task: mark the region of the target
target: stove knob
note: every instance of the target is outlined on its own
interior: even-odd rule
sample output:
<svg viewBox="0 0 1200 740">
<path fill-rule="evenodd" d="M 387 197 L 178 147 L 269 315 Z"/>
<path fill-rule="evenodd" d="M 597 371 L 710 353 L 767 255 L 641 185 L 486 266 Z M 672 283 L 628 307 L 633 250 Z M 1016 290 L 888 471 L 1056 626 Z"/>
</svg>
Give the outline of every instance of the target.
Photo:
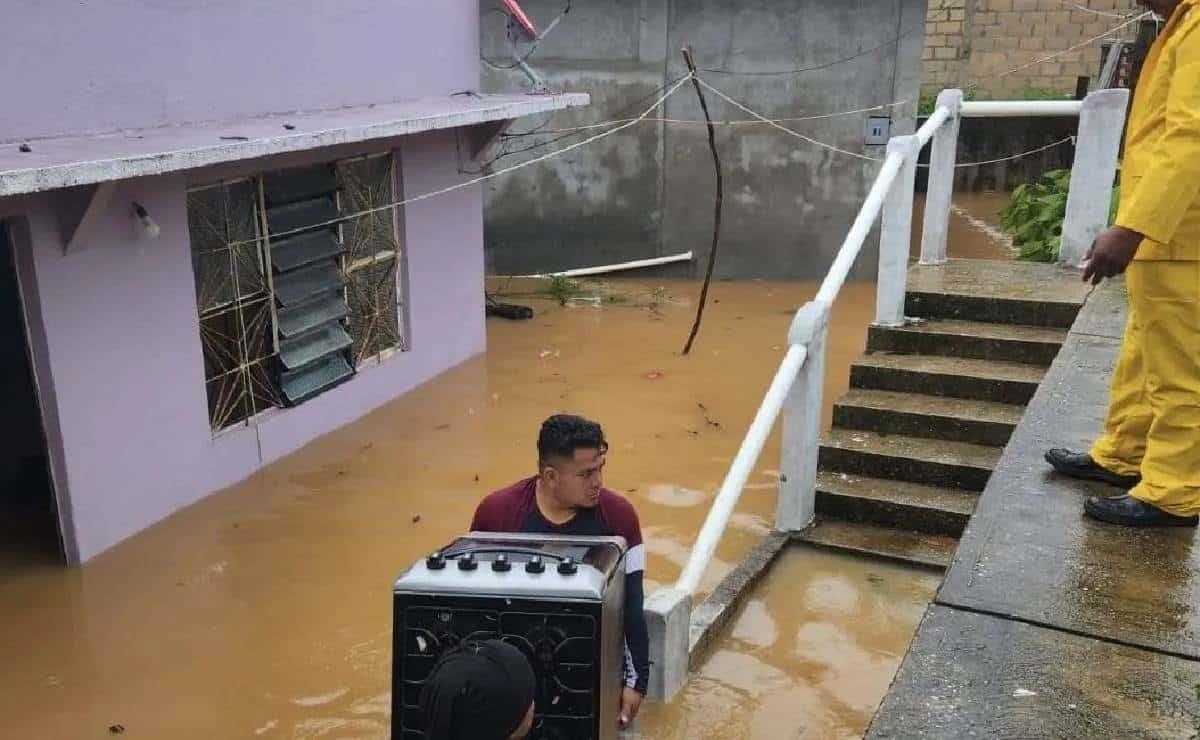
<svg viewBox="0 0 1200 740">
<path fill-rule="evenodd" d="M 440 550 L 429 555 L 426 561 L 427 569 L 434 571 L 444 569 L 445 565 L 445 560 Z"/>
<path fill-rule="evenodd" d="M 567 557 L 560 562 L 557 569 L 559 574 L 566 575 L 572 575 L 577 572 L 578 568 L 576 564 L 572 558 Z"/>
<path fill-rule="evenodd" d="M 541 556 L 533 556 L 526 564 L 525 569 L 527 573 L 537 574 L 544 573 L 545 567 Z"/>
<path fill-rule="evenodd" d="M 467 552 L 458 559 L 458 568 L 462 571 L 472 571 L 476 569 L 478 564 L 473 553 Z"/>
<path fill-rule="evenodd" d="M 492 563 L 492 570 L 496 572 L 507 572 L 511 570 L 511 564 L 505 554 L 499 554 Z"/>
</svg>

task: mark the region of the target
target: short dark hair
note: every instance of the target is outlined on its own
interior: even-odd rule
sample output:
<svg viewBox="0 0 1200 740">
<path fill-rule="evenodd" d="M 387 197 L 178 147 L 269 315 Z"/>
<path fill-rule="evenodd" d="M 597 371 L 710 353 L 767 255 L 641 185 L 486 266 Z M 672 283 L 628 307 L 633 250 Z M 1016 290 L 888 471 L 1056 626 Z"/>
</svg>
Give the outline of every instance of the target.
<svg viewBox="0 0 1200 740">
<path fill-rule="evenodd" d="M 608 447 L 601 427 L 598 423 L 576 415 L 559 414 L 549 417 L 542 424 L 537 442 L 539 466 L 543 466 L 553 458 L 572 458 L 577 449 L 598 449 L 604 452 Z"/>
</svg>

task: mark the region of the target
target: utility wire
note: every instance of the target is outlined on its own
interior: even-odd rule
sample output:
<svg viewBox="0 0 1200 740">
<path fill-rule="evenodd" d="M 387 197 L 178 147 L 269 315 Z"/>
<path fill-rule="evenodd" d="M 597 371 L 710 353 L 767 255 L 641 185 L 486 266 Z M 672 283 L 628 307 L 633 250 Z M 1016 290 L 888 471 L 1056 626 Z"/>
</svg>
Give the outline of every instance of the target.
<svg viewBox="0 0 1200 740">
<path fill-rule="evenodd" d="M 779 76 L 800 74 L 824 69 L 859 59 L 889 46 L 898 44 L 901 39 L 909 35 L 919 32 L 923 33 L 926 27 L 922 26 L 908 29 L 880 44 L 850 56 L 807 67 L 783 70 L 765 71 L 738 71 L 720 68 L 701 68 L 700 71 L 718 74 L 741 76 Z"/>
</svg>

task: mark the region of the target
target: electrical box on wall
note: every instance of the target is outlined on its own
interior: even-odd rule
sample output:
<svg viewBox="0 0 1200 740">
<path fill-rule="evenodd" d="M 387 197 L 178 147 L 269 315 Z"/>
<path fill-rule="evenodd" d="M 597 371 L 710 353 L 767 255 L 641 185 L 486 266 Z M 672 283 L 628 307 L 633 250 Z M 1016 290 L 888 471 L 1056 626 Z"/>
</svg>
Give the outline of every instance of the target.
<svg viewBox="0 0 1200 740">
<path fill-rule="evenodd" d="M 890 117 L 876 116 L 870 116 L 867 121 L 865 144 L 882 146 L 886 145 L 890 137 L 890 133 L 891 121 Z"/>
</svg>

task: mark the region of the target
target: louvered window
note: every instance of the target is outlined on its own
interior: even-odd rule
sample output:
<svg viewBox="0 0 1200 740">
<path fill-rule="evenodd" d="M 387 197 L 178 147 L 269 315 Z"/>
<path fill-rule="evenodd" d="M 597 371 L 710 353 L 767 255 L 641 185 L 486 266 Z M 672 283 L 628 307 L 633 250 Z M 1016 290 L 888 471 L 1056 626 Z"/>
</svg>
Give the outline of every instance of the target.
<svg viewBox="0 0 1200 740">
<path fill-rule="evenodd" d="M 385 207 L 396 200 L 392 156 L 380 155 L 267 173 L 258 178 L 194 189 L 189 194 L 189 219 L 212 428 L 216 431 L 238 423 L 269 407 L 298 404 L 351 378 L 358 366 L 369 360 L 380 361 L 392 351 L 407 349 L 400 324 L 402 309 L 398 278 L 402 267 L 394 209 Z"/>
</svg>

